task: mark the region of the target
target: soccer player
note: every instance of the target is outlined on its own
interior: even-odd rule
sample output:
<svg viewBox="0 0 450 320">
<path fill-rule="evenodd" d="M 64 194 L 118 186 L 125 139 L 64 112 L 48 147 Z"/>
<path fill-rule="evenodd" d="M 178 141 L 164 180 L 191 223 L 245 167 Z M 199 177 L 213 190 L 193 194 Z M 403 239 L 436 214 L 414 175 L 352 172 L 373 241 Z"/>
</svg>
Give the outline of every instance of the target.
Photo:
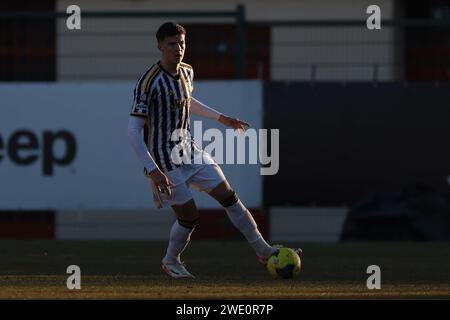
<svg viewBox="0 0 450 320">
<path fill-rule="evenodd" d="M 228 182 L 219 166 L 209 154 L 200 149 L 190 137 L 189 113 L 191 113 L 216 120 L 224 125 L 236 129 L 245 130 L 249 123 L 225 115 L 203 104 L 192 96 L 194 88 L 194 72 L 192 66 L 182 62 L 186 47 L 185 30 L 181 25 L 169 22 L 161 25 L 158 30 L 156 36 L 162 58 L 141 75 L 134 89 L 134 100 L 128 123 L 128 134 L 130 142 L 144 166 L 144 173 L 150 179 L 154 189 L 154 198 L 159 207 L 166 205 L 172 206 L 177 218 L 171 229 L 167 251 L 161 262 L 163 270 L 173 278 L 193 278 L 194 276 L 186 269 L 186 265 L 180 260 L 180 256 L 190 241 L 190 237 L 198 222 L 199 216 L 193 197 L 189 189 L 191 187 L 207 193 L 221 204 L 234 225 L 245 237 L 256 253 L 260 262 L 266 263 L 268 258 L 277 251 L 277 247 L 269 245 L 261 235 L 252 216 Z M 201 161 L 193 161 L 201 157 Z"/>
</svg>

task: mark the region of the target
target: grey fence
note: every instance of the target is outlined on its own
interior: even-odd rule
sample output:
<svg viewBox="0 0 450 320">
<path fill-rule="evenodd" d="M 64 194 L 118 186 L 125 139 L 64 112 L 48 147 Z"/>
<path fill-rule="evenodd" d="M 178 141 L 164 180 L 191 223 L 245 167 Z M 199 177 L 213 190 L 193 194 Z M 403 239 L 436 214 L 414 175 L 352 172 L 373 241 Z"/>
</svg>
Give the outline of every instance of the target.
<svg viewBox="0 0 450 320">
<path fill-rule="evenodd" d="M 370 31 L 366 26 L 366 21 L 261 21 L 247 20 L 244 6 L 237 6 L 233 11 L 196 11 L 184 12 L 166 11 L 144 12 L 82 12 L 81 30 L 68 30 L 65 23 L 69 15 L 64 12 L 0 12 L 0 81 L 60 81 L 83 80 L 133 80 L 144 68 L 158 59 L 159 55 L 156 44 L 155 35 L 158 25 L 167 20 L 174 20 L 186 25 L 188 31 L 186 56 L 185 61 L 195 66 L 197 79 L 261 78 L 267 80 L 334 81 L 450 81 L 450 22 L 439 20 L 382 21 L 382 29 Z"/>
</svg>

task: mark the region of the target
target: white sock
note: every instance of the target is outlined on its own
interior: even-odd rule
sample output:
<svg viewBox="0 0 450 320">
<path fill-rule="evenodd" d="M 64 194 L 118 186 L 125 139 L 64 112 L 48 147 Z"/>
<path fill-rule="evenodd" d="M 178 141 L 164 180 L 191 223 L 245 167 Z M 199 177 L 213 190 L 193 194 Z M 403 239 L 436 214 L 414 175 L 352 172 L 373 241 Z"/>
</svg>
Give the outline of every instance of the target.
<svg viewBox="0 0 450 320">
<path fill-rule="evenodd" d="M 258 229 L 255 221 L 250 213 L 240 200 L 234 204 L 224 208 L 235 227 L 239 229 L 242 234 L 243 234 L 258 256 L 268 257 L 276 250 L 267 243 L 262 236 Z"/>
<path fill-rule="evenodd" d="M 184 227 L 179 224 L 177 219 L 173 225 L 170 232 L 169 244 L 166 253 L 165 257 L 163 259 L 165 263 L 173 263 L 180 260 L 180 256 L 187 246 L 190 240 L 190 237 L 194 229 Z"/>
</svg>

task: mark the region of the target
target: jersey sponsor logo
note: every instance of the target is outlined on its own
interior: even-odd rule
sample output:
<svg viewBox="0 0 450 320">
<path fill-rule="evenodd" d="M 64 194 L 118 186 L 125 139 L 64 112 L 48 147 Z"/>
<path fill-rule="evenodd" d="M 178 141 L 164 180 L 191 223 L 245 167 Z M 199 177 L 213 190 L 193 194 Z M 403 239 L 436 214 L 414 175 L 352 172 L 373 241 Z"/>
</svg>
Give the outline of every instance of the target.
<svg viewBox="0 0 450 320">
<path fill-rule="evenodd" d="M 186 99 L 182 100 L 174 100 L 174 104 L 171 104 L 170 107 L 171 110 L 175 110 L 177 108 L 181 109 L 185 107 L 187 107 L 188 103 L 188 100 Z"/>
</svg>

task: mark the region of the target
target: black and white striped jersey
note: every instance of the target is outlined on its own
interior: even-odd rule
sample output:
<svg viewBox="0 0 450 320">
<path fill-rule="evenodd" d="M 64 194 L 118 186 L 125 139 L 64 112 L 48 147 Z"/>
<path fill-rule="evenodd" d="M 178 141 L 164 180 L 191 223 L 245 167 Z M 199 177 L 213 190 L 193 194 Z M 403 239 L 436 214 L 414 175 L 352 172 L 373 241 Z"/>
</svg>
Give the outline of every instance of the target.
<svg viewBox="0 0 450 320">
<path fill-rule="evenodd" d="M 160 64 L 156 63 L 143 74 L 138 81 L 134 89 L 134 99 L 132 109 L 130 115 L 134 116 L 145 117 L 146 121 L 144 128 L 144 140 L 147 147 L 155 162 L 161 170 L 165 172 L 170 171 L 180 166 L 172 161 L 171 153 L 177 143 L 185 139 L 190 140 L 183 142 L 190 144 L 191 152 L 198 148 L 190 137 L 190 133 L 187 135 L 183 133 L 177 141 L 172 141 L 171 137 L 174 132 L 190 132 L 189 115 L 189 111 L 193 88 L 193 69 L 190 65 L 183 63 L 180 64 L 177 76 L 174 76 L 162 68 Z"/>
</svg>

